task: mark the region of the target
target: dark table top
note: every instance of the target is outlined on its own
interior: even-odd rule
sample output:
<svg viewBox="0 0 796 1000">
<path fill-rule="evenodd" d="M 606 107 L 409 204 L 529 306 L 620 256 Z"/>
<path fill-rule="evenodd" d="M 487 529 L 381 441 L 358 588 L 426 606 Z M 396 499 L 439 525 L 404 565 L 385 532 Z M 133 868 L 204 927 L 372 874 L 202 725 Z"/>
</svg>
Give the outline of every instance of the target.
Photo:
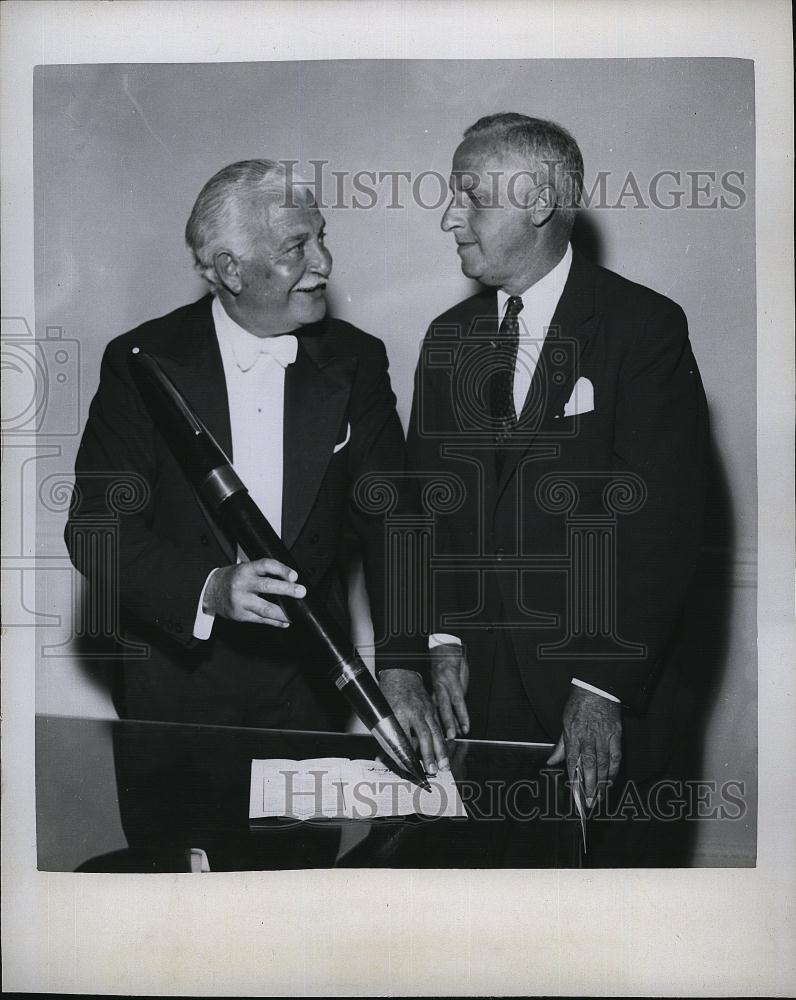
<svg viewBox="0 0 796 1000">
<path fill-rule="evenodd" d="M 38 833 L 40 868 L 43 842 L 69 847 L 72 859 L 84 857 L 76 867 L 84 871 L 189 871 L 188 848 L 205 850 L 211 871 L 294 869 L 340 867 L 432 868 L 580 867 L 579 828 L 562 773 L 545 768 L 550 746 L 458 740 L 448 743 L 453 772 L 468 818 L 397 817 L 372 820 L 274 820 L 249 822 L 250 760 L 257 758 L 304 759 L 322 757 L 374 758 L 380 750 L 371 736 L 40 716 L 36 728 Z M 116 810 L 129 847 L 93 857 L 83 826 L 102 822 Z"/>
</svg>

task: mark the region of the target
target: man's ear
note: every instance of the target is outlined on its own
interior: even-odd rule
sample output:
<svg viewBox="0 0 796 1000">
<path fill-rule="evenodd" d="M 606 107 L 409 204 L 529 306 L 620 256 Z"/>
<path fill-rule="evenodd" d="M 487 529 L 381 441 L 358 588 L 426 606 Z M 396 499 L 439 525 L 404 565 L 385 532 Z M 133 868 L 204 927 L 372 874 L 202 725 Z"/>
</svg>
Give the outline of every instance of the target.
<svg viewBox="0 0 796 1000">
<path fill-rule="evenodd" d="M 536 190 L 533 201 L 530 206 L 530 215 L 534 226 L 539 227 L 543 226 L 550 218 L 555 210 L 557 198 L 555 189 L 552 185 L 546 184 Z"/>
<path fill-rule="evenodd" d="M 240 263 L 237 257 L 231 252 L 227 250 L 220 250 L 214 256 L 213 261 L 215 273 L 220 284 L 233 295 L 238 295 L 242 289 L 242 279 L 240 271 Z"/>
</svg>

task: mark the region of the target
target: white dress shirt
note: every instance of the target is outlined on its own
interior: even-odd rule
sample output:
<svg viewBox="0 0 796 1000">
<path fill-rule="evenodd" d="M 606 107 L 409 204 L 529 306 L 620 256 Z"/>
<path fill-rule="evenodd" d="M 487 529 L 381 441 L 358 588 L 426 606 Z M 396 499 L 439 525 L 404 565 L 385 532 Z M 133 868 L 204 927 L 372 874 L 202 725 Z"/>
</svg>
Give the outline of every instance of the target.
<svg viewBox="0 0 796 1000">
<path fill-rule="evenodd" d="M 513 394 L 515 411 L 518 417 L 522 411 L 548 330 L 562 294 L 572 264 L 572 248 L 569 244 L 565 254 L 556 266 L 522 294 L 523 307 L 518 316 L 519 328 L 518 352 L 514 375 Z M 429 638 L 429 648 L 446 643 L 461 644 L 461 640 L 455 636 L 435 632 Z M 497 290 L 498 322 L 502 323 L 510 295 L 502 289 Z M 614 701 L 620 701 L 616 697 L 576 678 L 572 678 L 572 683 Z"/>
<path fill-rule="evenodd" d="M 283 430 L 285 373 L 287 366 L 296 360 L 298 338 L 289 334 L 270 337 L 257 337 L 236 323 L 227 313 L 218 298 L 213 299 L 212 314 L 221 355 L 228 396 L 233 465 L 252 498 L 277 533 L 281 535 L 283 470 Z M 200 595 L 193 633 L 196 638 L 207 639 L 211 633 L 214 617 L 205 613 L 202 607 L 206 588 L 214 569 L 208 576 Z"/>
</svg>

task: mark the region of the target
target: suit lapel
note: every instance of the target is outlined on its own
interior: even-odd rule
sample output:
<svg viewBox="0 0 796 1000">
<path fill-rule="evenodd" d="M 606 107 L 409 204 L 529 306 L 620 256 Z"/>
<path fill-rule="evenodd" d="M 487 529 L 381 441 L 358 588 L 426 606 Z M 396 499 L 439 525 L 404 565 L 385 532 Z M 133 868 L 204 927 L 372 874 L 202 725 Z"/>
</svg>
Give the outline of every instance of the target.
<svg viewBox="0 0 796 1000">
<path fill-rule="evenodd" d="M 282 526 L 282 540 L 288 548 L 293 545 L 309 515 L 340 434 L 345 434 L 345 420 L 356 364 L 355 357 L 335 356 L 330 346 L 328 334 L 324 335 L 326 322 L 305 328 L 299 335 L 299 346 L 296 362 L 287 368 L 285 381 Z"/>
<path fill-rule="evenodd" d="M 221 357 L 212 316 L 212 296 L 208 295 L 188 308 L 173 338 L 157 357 L 163 368 L 214 437 L 229 459 L 233 460 L 227 389 Z M 233 564 L 237 558 L 237 547 L 226 535 L 200 498 L 196 494 L 199 506 L 219 546 Z"/>
<path fill-rule="evenodd" d="M 227 389 L 223 365 L 211 313 L 212 296 L 207 296 L 188 309 L 172 341 L 166 346 L 160 358 L 162 365 L 229 458 L 233 460 Z"/>
<path fill-rule="evenodd" d="M 519 418 L 514 447 L 507 455 L 498 485 L 498 496 L 502 493 L 520 461 L 541 432 L 564 406 L 572 391 L 578 376 L 579 366 L 588 347 L 594 328 L 594 269 L 577 251 L 573 251 L 573 259 L 569 275 L 548 329 L 523 410 Z"/>
</svg>

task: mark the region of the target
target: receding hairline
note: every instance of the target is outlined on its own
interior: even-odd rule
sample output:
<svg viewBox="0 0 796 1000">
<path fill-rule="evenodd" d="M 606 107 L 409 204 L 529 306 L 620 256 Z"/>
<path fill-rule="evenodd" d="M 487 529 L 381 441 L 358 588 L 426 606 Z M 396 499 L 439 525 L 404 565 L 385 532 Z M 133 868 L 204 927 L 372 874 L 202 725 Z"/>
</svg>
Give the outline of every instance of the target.
<svg viewBox="0 0 796 1000">
<path fill-rule="evenodd" d="M 478 152 L 486 152 L 495 158 L 506 159 L 510 158 L 521 164 L 527 164 L 527 158 L 517 146 L 506 141 L 505 131 L 501 136 L 496 129 L 495 132 L 481 132 L 471 135 L 465 134 L 454 151 L 454 159 L 467 146 Z"/>
<path fill-rule="evenodd" d="M 512 156 L 517 159 L 527 161 L 527 156 L 522 144 L 530 140 L 537 139 L 541 145 L 549 144 L 549 139 L 544 130 L 549 126 L 556 139 L 564 146 L 568 146 L 582 158 L 577 142 L 570 134 L 554 123 L 540 122 L 538 134 L 534 135 L 535 122 L 526 124 L 519 123 L 503 124 L 497 123 L 473 131 L 474 125 L 464 131 L 454 154 L 455 156 L 464 146 L 482 147 L 498 155 Z"/>
</svg>

